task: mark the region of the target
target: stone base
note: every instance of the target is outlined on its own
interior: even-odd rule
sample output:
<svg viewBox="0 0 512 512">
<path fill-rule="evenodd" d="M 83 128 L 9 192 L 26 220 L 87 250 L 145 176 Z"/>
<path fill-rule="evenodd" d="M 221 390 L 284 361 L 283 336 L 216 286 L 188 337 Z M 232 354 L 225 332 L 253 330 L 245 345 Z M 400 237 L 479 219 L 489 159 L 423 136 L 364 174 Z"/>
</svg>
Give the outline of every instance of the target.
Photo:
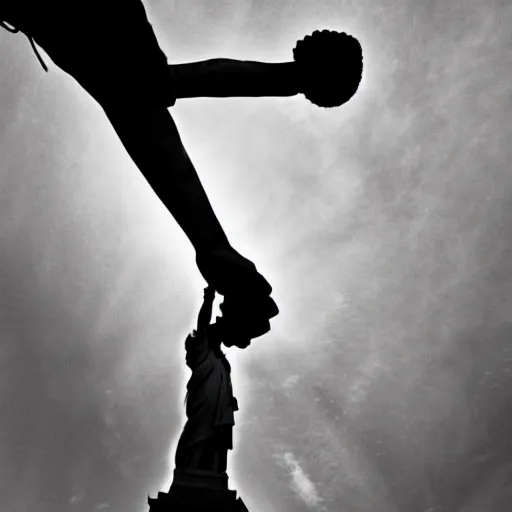
<svg viewBox="0 0 512 512">
<path fill-rule="evenodd" d="M 150 512 L 249 512 L 241 498 L 236 498 L 236 492 L 227 488 L 228 477 L 226 473 L 220 474 L 204 471 L 184 471 L 175 470 L 173 482 L 168 493 L 159 492 L 157 499 L 147 498 L 150 506 Z"/>
</svg>

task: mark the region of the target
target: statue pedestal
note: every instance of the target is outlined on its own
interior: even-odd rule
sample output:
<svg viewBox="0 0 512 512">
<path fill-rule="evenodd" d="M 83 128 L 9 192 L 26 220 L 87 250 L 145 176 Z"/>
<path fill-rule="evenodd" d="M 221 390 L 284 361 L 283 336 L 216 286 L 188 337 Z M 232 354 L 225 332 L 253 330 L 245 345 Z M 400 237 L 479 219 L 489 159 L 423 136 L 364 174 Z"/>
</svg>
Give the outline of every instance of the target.
<svg viewBox="0 0 512 512">
<path fill-rule="evenodd" d="M 228 489 L 228 474 L 196 470 L 184 471 L 175 469 L 173 482 L 168 493 L 159 492 L 157 499 L 147 498 L 150 506 L 150 512 L 249 512 L 241 498 L 237 499 L 236 492 Z"/>
</svg>

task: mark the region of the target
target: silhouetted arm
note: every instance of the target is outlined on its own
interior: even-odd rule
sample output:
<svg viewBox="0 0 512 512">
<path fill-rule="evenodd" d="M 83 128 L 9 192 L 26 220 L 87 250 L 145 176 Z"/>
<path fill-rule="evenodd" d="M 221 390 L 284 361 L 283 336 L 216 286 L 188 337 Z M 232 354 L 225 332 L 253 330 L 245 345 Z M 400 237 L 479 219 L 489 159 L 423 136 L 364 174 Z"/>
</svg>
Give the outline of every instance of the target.
<svg viewBox="0 0 512 512">
<path fill-rule="evenodd" d="M 198 315 L 197 332 L 201 335 L 206 332 L 206 330 L 209 325 L 211 320 L 213 304 L 215 297 L 215 291 L 213 287 L 209 286 L 204 289 L 204 300 Z"/>
<path fill-rule="evenodd" d="M 215 296 L 215 290 L 209 286 L 204 289 L 204 300 L 198 315 L 197 329 L 187 336 L 185 343 L 186 355 L 186 364 L 193 370 L 205 360 L 210 350 L 207 341 L 207 329 L 211 321 L 212 309 Z"/>
<path fill-rule="evenodd" d="M 171 65 L 170 69 L 174 76 L 178 99 L 201 97 L 232 97 L 293 96 L 299 93 L 299 82 L 295 62 L 277 63 L 267 63 L 226 59 L 213 59 L 199 62 Z"/>
</svg>

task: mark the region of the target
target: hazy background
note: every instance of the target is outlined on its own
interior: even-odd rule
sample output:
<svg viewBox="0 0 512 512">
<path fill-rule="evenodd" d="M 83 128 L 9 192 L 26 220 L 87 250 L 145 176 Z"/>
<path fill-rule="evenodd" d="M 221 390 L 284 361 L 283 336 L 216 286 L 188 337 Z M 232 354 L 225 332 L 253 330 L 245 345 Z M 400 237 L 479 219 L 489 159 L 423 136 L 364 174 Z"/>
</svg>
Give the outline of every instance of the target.
<svg viewBox="0 0 512 512">
<path fill-rule="evenodd" d="M 251 512 L 506 512 L 512 508 L 512 194 L 511 157 L 512 2 L 494 0 L 348 1 L 145 0 L 150 20 L 171 62 L 221 57 L 276 61 L 290 60 L 296 40 L 318 28 L 345 30 L 361 39 L 365 57 L 364 80 L 356 97 L 340 109 L 321 110 L 300 97 L 285 99 L 184 100 L 171 110 L 214 206 L 234 245 L 254 260 L 273 285 L 281 313 L 272 324 L 273 331 L 243 352 L 228 350 L 239 407 L 231 464 L 231 486 L 239 491 Z M 194 321 L 203 288 L 190 245 L 123 150 L 100 108 L 43 54 L 52 69 L 45 75 L 24 36 L 0 32 L 0 501 L 3 512 L 147 511 L 146 497 L 170 486 L 175 444 L 184 419 L 183 402 L 186 378 L 183 342 Z"/>
</svg>

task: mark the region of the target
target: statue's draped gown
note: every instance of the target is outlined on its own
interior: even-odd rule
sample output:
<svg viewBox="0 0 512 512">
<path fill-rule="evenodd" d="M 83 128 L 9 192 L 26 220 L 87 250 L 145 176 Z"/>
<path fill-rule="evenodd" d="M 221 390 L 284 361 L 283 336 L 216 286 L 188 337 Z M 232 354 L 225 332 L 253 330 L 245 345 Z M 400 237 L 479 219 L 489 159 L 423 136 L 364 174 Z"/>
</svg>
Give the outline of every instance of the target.
<svg viewBox="0 0 512 512">
<path fill-rule="evenodd" d="M 179 441 L 176 456 L 176 468 L 181 469 L 202 469 L 222 472 L 226 471 L 226 462 L 225 458 L 228 450 L 233 448 L 232 437 L 232 431 L 234 424 L 234 411 L 238 410 L 237 400 L 233 395 L 230 374 L 230 367 L 229 363 L 220 350 L 214 350 L 210 347 L 206 334 L 194 336 L 189 335 L 185 344 L 187 356 L 187 365 L 192 369 L 192 375 L 187 385 L 188 395 L 186 410 L 188 420 Z"/>
</svg>

